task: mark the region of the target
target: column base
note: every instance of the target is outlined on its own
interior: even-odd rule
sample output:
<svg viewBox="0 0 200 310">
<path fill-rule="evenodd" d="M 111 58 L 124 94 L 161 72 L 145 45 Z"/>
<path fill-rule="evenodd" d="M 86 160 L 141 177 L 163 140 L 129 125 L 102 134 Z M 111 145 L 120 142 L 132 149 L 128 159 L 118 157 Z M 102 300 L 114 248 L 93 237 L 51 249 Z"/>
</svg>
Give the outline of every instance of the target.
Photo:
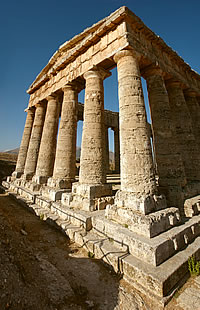
<svg viewBox="0 0 200 310">
<path fill-rule="evenodd" d="M 55 178 L 51 177 L 53 178 L 49 178 L 47 182 L 47 186 L 52 187 L 50 188 L 63 189 L 71 189 L 72 187 L 72 183 L 76 180 L 60 178 Z"/>
<path fill-rule="evenodd" d="M 76 208 L 80 210 L 91 211 L 93 211 L 104 208 L 102 206 L 106 207 L 106 205 L 111 203 L 112 197 L 111 198 L 112 192 L 112 185 L 110 184 L 84 184 L 76 183 L 72 185 L 72 192 L 63 194 L 61 200 L 62 204 L 67 206 L 70 207 Z"/>
<path fill-rule="evenodd" d="M 167 209 L 157 211 L 147 215 L 137 213 L 130 209 L 126 209 L 121 207 L 117 207 L 116 205 L 107 205 L 105 215 L 107 219 L 116 222 L 131 231 L 149 238 L 152 238 L 160 234 L 181 223 L 181 218 L 180 213 L 178 208 L 165 208 Z"/>
<path fill-rule="evenodd" d="M 125 210 L 132 210 L 133 212 L 137 212 L 145 215 L 150 213 L 156 211 L 167 208 L 167 204 L 166 199 L 164 195 L 151 195 L 138 198 L 135 193 L 121 190 L 118 190 L 115 196 L 115 205 Z"/>
<path fill-rule="evenodd" d="M 49 177 L 45 176 L 42 176 L 34 175 L 32 179 L 32 181 L 38 184 L 42 185 L 47 183 Z"/>
<path fill-rule="evenodd" d="M 25 173 L 20 177 L 24 180 L 27 181 L 31 181 L 34 175 L 33 173 L 29 173 L 25 174 Z"/>
<path fill-rule="evenodd" d="M 43 186 L 41 192 L 42 197 L 45 197 L 49 199 L 50 200 L 55 202 L 56 201 L 61 200 L 62 193 L 63 194 L 68 192 L 72 192 L 71 191 L 70 189 L 62 189 L 54 188 L 47 186 Z"/>
<path fill-rule="evenodd" d="M 14 179 L 19 178 L 22 176 L 23 172 L 19 172 L 15 171 L 12 173 L 12 176 Z"/>
</svg>

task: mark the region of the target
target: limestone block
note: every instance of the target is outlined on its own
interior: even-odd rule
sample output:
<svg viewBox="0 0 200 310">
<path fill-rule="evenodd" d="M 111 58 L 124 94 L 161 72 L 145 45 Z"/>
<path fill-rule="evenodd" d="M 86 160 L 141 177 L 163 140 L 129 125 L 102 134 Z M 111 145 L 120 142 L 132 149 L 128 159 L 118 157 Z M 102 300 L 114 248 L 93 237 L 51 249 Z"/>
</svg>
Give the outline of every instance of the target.
<svg viewBox="0 0 200 310">
<path fill-rule="evenodd" d="M 51 206 L 52 201 L 45 198 L 46 197 L 41 196 L 37 196 L 35 200 L 36 205 L 40 207 L 41 208 L 45 208 L 43 209 L 49 210 Z"/>
<path fill-rule="evenodd" d="M 62 194 L 66 192 L 68 190 L 64 189 L 60 189 L 54 188 L 47 186 L 43 186 L 41 190 L 42 196 L 46 197 L 47 198 L 52 201 L 62 200 L 61 199 Z"/>
<path fill-rule="evenodd" d="M 147 214 L 151 212 L 163 209 L 167 207 L 166 199 L 163 195 L 157 196 L 159 195 L 152 195 L 146 196 L 146 195 L 139 197 L 136 196 L 135 193 L 129 192 L 130 191 L 118 190 L 115 196 L 115 204 L 119 207 L 130 209 L 131 209 L 136 212 L 138 212 L 142 214 Z"/>
<path fill-rule="evenodd" d="M 184 207 L 184 209 L 186 217 L 191 217 L 196 215 L 200 213 L 200 196 L 195 196 L 197 197 L 190 198 L 185 200 Z"/>
</svg>

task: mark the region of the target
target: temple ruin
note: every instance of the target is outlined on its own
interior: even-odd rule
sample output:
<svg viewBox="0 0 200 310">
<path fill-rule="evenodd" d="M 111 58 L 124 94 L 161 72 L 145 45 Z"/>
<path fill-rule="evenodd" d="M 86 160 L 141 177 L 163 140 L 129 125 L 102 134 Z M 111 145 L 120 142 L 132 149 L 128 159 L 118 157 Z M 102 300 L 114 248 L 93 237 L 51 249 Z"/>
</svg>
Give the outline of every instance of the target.
<svg viewBox="0 0 200 310">
<path fill-rule="evenodd" d="M 158 36 L 154 33 L 133 13 L 126 7 L 122 7 L 110 15 L 63 44 L 53 56 L 29 88 L 30 100 L 26 110 L 27 116 L 15 172 L 3 184 L 11 194 L 25 202 L 38 214 L 43 214 L 44 218 L 50 218 L 59 224 L 67 235 L 94 254 L 96 258 L 101 258 L 111 265 L 116 272 L 121 272 L 126 281 L 161 304 L 165 304 L 179 284 L 188 274 L 187 260 L 192 254 L 200 259 L 200 195 L 200 127 L 199 123 L 200 107 L 200 75 L 191 69 L 189 65 Z M 104 110 L 104 79 L 109 78 L 113 67 L 117 67 L 119 103 L 119 113 Z M 116 190 L 106 176 L 108 169 L 108 127 L 114 131 L 115 151 L 115 172 L 120 174 L 120 188 Z M 76 177 L 76 141 L 78 120 L 83 120 L 83 129 L 79 178 Z M 151 117 L 151 126 L 147 121 L 141 78 L 146 79 Z M 85 98 L 84 105 L 78 102 L 78 93 L 85 88 Z M 58 132 L 59 117 L 60 123 Z"/>
</svg>

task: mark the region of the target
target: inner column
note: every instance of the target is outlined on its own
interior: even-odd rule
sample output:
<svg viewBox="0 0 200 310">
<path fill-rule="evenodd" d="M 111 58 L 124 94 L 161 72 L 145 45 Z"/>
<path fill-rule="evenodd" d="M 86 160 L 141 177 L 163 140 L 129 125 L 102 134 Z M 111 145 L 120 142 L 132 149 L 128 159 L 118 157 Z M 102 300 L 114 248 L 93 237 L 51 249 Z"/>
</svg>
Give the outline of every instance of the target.
<svg viewBox="0 0 200 310">
<path fill-rule="evenodd" d="M 115 166 L 115 173 L 120 173 L 120 151 L 119 142 L 120 144 L 119 137 L 119 128 L 113 128 L 114 132 L 114 150 Z"/>
</svg>

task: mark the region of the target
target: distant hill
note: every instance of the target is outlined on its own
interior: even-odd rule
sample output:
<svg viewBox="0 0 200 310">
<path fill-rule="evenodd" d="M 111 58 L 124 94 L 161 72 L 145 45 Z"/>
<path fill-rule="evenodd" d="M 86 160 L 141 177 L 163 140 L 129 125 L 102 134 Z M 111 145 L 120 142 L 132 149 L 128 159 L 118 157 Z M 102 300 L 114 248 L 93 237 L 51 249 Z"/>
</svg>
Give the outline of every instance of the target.
<svg viewBox="0 0 200 310">
<path fill-rule="evenodd" d="M 15 149 L 3 151 L 4 153 L 13 154 L 18 154 L 19 152 L 19 148 L 17 148 Z"/>
<path fill-rule="evenodd" d="M 18 154 L 19 152 L 19 148 L 14 148 L 16 149 L 8 150 L 7 150 L 2 153 L 13 154 Z M 81 148 L 77 146 L 76 149 L 76 158 L 79 159 L 80 159 L 81 152 Z M 114 160 L 114 154 L 111 150 L 109 153 L 109 155 L 110 161 L 113 162 Z"/>
</svg>

